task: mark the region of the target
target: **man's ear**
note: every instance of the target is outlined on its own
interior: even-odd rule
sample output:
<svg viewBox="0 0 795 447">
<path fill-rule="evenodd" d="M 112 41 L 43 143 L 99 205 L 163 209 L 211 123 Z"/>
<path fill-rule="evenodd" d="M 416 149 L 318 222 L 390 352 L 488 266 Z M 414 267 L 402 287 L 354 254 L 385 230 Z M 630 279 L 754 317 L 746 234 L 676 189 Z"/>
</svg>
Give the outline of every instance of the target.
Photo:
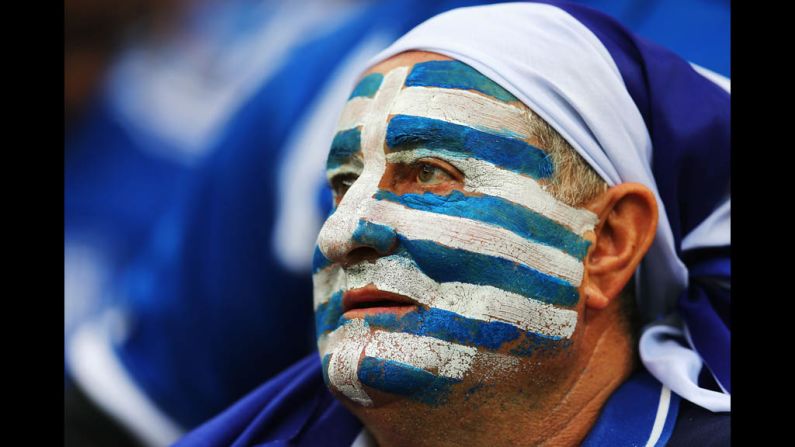
<svg viewBox="0 0 795 447">
<path fill-rule="evenodd" d="M 585 259 L 584 291 L 586 296 L 586 307 L 593 309 L 604 309 L 622 290 L 631 277 L 654 240 L 658 217 L 658 210 L 654 193 L 644 185 L 637 183 L 623 183 L 608 189 L 585 207 L 599 216 L 599 222 L 595 229 L 595 240 Z"/>
</svg>

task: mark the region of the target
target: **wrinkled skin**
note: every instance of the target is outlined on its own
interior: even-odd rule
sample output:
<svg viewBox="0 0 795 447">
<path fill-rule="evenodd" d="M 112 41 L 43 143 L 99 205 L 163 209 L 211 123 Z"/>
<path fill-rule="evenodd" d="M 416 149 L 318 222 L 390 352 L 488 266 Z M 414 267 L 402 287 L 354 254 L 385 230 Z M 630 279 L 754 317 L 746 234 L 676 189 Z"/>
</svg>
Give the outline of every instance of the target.
<svg viewBox="0 0 795 447">
<path fill-rule="evenodd" d="M 464 345 L 475 357 L 440 398 L 431 393 L 439 388 L 413 388 L 408 374 L 384 386 L 385 368 L 373 369 L 373 381 L 363 374 L 365 356 L 388 357 L 396 348 L 406 358 L 444 357 L 439 347 L 412 344 L 381 346 L 376 340 L 375 331 L 386 333 L 390 340 L 416 340 L 412 335 L 430 333 L 434 324 L 449 327 L 456 319 L 439 323 L 429 317 L 411 318 L 433 307 L 410 299 L 393 307 L 365 307 L 341 308 L 335 313 L 318 314 L 321 356 L 328 354 L 334 366 L 324 365 L 331 391 L 367 426 L 381 446 L 510 445 L 577 445 L 587 434 L 608 396 L 632 373 L 634 352 L 628 330 L 620 316 L 618 296 L 653 241 L 658 211 L 651 191 L 639 184 L 621 184 L 608 190 L 582 208 L 593 214 L 595 224 L 580 235 L 588 250 L 576 261 L 580 267 L 574 302 L 564 307 L 575 317 L 571 331 L 559 339 L 539 344 L 517 356 L 518 348 L 528 345 L 536 332 L 548 329 L 546 323 L 498 346 L 485 346 L 482 340 L 462 342 L 445 332 L 433 336 Z M 361 151 L 350 158 L 337 139 L 329 161 L 329 175 L 337 206 L 320 233 L 318 245 L 330 268 L 338 269 L 339 280 L 351 285 L 362 268 L 378 269 L 379 262 L 398 260 L 421 266 L 425 271 L 441 270 L 451 259 L 416 249 L 405 233 L 412 231 L 415 215 L 390 215 L 387 209 L 366 205 L 379 192 L 394 201 L 432 197 L 430 227 L 451 228 L 440 214 L 471 211 L 471 205 L 456 203 L 454 199 L 483 196 L 470 188 L 477 176 L 489 176 L 491 171 L 475 171 L 451 159 L 440 145 L 430 145 L 422 158 L 388 159 L 393 151 L 383 132 L 361 131 Z M 363 78 L 376 72 L 386 76 L 378 91 L 387 90 L 389 74 L 402 69 L 409 74 L 416 63 L 450 59 L 433 53 L 409 52 L 392 57 L 363 74 Z M 385 101 L 378 106 L 357 111 L 354 121 L 382 127 L 395 118 L 394 102 Z M 411 276 L 400 277 L 402 269 L 385 269 L 376 273 L 375 280 L 398 288 L 412 281 Z M 378 300 L 381 288 L 372 282 L 360 285 L 343 300 Z M 494 244 L 500 256 L 511 257 L 522 251 L 520 244 Z M 492 207 L 475 216 L 479 219 L 502 222 L 500 208 Z M 326 281 L 315 274 L 316 297 L 330 294 Z M 473 237 L 464 228 L 451 227 L 466 247 Z M 483 122 L 478 107 L 465 108 L 472 123 Z M 503 275 L 519 290 L 528 290 L 519 276 Z M 539 140 L 531 135 L 515 139 L 544 150 Z M 548 262 L 535 268 L 558 273 L 566 268 Z M 498 144 L 479 156 L 499 161 Z M 486 297 L 501 301 L 511 294 L 498 288 Z M 494 269 L 493 262 L 473 265 L 473 274 Z M 543 244 L 557 237 L 555 232 L 537 231 Z M 528 152 L 522 166 L 532 171 L 536 162 Z M 523 111 L 527 106 L 509 97 L 503 101 Z M 443 296 L 452 308 L 461 308 L 452 296 Z M 510 195 L 510 184 L 499 191 L 499 184 L 494 194 Z M 359 325 L 357 331 L 342 332 L 355 320 Z M 444 246 L 450 243 L 444 234 L 434 241 Z M 430 372 L 439 375 L 451 365 L 445 364 Z M 392 324 L 374 327 L 386 315 Z M 387 300 L 404 300 L 405 296 L 385 295 Z M 420 103 L 407 106 L 422 109 L 428 105 Z M 340 361 L 344 354 L 350 357 L 346 365 Z M 457 115 L 449 108 L 443 116 Z M 379 224 L 361 226 L 362 220 Z M 420 321 L 409 328 L 407 321 Z M 404 89 L 401 81 L 395 91 Z M 343 369 L 352 364 L 353 372 Z M 434 101 L 428 97 L 415 100 Z"/>
</svg>

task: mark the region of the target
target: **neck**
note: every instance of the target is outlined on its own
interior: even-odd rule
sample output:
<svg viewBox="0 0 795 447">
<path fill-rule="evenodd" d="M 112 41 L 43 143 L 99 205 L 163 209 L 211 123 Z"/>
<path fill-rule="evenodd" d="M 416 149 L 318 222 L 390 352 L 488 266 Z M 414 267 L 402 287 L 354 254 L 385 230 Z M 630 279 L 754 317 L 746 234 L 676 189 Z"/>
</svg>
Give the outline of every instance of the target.
<svg viewBox="0 0 795 447">
<path fill-rule="evenodd" d="M 365 408 L 346 404 L 351 411 L 359 417 L 376 439 L 380 447 L 407 446 L 492 446 L 499 445 L 536 446 L 571 446 L 580 444 L 595 423 L 601 409 L 609 397 L 631 374 L 633 367 L 633 351 L 630 339 L 619 323 L 604 313 L 598 313 L 587 322 L 585 330 L 569 357 L 576 359 L 566 364 L 565 373 L 529 373 L 527 383 L 521 385 L 500 383 L 480 388 L 477 393 L 468 393 L 474 388 L 464 385 L 460 394 L 452 396 L 448 404 L 437 407 L 402 400 L 374 408 Z M 556 376 L 562 379 L 549 379 Z"/>
</svg>

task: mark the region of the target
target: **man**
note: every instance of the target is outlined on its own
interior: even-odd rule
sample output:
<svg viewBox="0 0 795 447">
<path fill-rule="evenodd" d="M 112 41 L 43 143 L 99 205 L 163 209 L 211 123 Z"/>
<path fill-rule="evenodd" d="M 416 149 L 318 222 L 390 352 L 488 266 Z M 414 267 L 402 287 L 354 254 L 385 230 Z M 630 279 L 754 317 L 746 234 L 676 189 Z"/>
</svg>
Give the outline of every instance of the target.
<svg viewBox="0 0 795 447">
<path fill-rule="evenodd" d="M 720 281 L 728 275 L 728 173 L 728 94 L 671 54 L 633 37 L 603 15 L 569 5 L 515 4 L 455 10 L 429 20 L 381 53 L 351 94 L 330 150 L 327 174 L 335 195 L 335 207 L 319 235 L 315 261 L 315 308 L 320 358 L 308 357 L 182 441 L 207 445 L 473 445 L 652 445 L 697 442 L 708 422 L 712 441 L 727 442 L 728 417 L 717 420 L 705 410 L 729 412 L 728 328 L 720 308 L 728 297 Z M 649 324 L 638 341 L 632 326 L 639 319 Z M 336 400 L 319 388 L 321 374 Z"/>
</svg>

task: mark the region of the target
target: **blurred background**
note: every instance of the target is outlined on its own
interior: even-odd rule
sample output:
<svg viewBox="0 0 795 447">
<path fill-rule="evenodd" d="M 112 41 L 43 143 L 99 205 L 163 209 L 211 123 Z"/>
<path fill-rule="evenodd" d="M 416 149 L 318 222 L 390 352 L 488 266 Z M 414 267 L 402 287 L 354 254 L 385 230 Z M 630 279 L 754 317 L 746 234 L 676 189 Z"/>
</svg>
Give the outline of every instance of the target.
<svg viewBox="0 0 795 447">
<path fill-rule="evenodd" d="M 284 368 L 315 349 L 310 270 L 315 237 L 330 208 L 330 194 L 324 184 L 325 157 L 339 113 L 365 61 L 424 19 L 456 7 L 495 2 L 414 0 L 65 0 L 64 157 L 64 354 L 65 444 L 69 446 L 164 446 L 211 417 Z M 730 77 L 730 3 L 726 0 L 596 0 L 579 2 L 612 15 L 638 34 L 675 51 L 713 78 Z"/>
</svg>

